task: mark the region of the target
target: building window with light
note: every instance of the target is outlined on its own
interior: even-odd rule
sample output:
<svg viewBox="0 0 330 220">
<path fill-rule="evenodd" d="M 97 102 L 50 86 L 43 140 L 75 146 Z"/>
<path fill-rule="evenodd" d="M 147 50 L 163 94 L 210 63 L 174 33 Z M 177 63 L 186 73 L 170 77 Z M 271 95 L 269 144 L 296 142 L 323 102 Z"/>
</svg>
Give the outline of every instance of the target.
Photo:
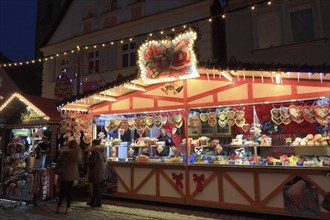
<svg viewBox="0 0 330 220">
<path fill-rule="evenodd" d="M 126 43 L 122 45 L 122 67 L 125 68 L 131 67 L 136 65 L 136 43 L 134 42 L 129 42 L 131 43 Z"/>
<path fill-rule="evenodd" d="M 60 62 L 60 71 L 61 75 L 62 73 L 66 73 L 67 74 L 69 70 L 69 60 L 66 56 L 65 58 L 62 58 Z"/>
<path fill-rule="evenodd" d="M 99 73 L 99 51 L 97 50 L 89 52 L 88 53 L 88 74 L 97 73 Z"/>
</svg>

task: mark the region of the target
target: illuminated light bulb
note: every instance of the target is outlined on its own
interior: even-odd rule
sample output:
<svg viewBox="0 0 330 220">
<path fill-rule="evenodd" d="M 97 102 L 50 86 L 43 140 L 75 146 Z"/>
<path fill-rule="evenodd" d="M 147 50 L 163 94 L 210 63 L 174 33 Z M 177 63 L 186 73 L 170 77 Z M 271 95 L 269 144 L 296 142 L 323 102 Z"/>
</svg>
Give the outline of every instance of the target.
<svg viewBox="0 0 330 220">
<path fill-rule="evenodd" d="M 56 54 L 57 58 L 59 55 L 60 54 Z"/>
<path fill-rule="evenodd" d="M 30 62 L 35 63 L 35 61 L 33 60 Z"/>
<path fill-rule="evenodd" d="M 8 64 L 8 66 L 11 66 L 11 64 Z"/>
<path fill-rule="evenodd" d="M 255 6 L 252 6 L 251 9 L 254 10 L 255 8 Z"/>
<path fill-rule="evenodd" d="M 115 44 L 113 43 L 115 42 L 111 42 L 111 45 Z"/>
<path fill-rule="evenodd" d="M 152 36 L 152 33 L 150 33 L 149 36 Z"/>
<path fill-rule="evenodd" d="M 222 16 L 223 20 L 226 16 L 224 13 Z"/>
<path fill-rule="evenodd" d="M 128 40 L 132 41 L 132 38 L 131 38 Z"/>
<path fill-rule="evenodd" d="M 211 17 L 210 19 L 208 19 L 209 22 L 213 22 L 212 21 Z"/>
<path fill-rule="evenodd" d="M 97 46 L 95 45 L 92 47 L 97 48 Z"/>
<path fill-rule="evenodd" d="M 123 41 L 121 39 L 120 43 L 123 44 Z"/>
<path fill-rule="evenodd" d="M 271 1 L 267 1 L 269 2 L 266 4 L 271 5 Z"/>
<path fill-rule="evenodd" d="M 102 47 L 105 47 L 105 44 L 102 44 Z"/>
<path fill-rule="evenodd" d="M 15 66 L 17 66 L 17 63 L 14 63 Z"/>
<path fill-rule="evenodd" d="M 186 28 L 186 25 L 183 25 L 183 28 Z"/>
<path fill-rule="evenodd" d="M 53 59 L 52 55 L 50 58 L 51 59 Z"/>
<path fill-rule="evenodd" d="M 28 60 L 26 63 L 27 64 L 29 64 Z"/>
<path fill-rule="evenodd" d="M 161 31 L 160 34 L 163 34 L 165 32 Z"/>
<path fill-rule="evenodd" d="M 74 53 L 74 50 L 71 50 L 71 53 Z"/>
<path fill-rule="evenodd" d="M 42 62 L 42 59 L 39 59 L 39 62 Z"/>
<path fill-rule="evenodd" d="M 173 27 L 172 29 L 173 33 L 175 30 Z"/>
<path fill-rule="evenodd" d="M 65 52 L 62 54 L 67 55 L 67 53 Z"/>
</svg>

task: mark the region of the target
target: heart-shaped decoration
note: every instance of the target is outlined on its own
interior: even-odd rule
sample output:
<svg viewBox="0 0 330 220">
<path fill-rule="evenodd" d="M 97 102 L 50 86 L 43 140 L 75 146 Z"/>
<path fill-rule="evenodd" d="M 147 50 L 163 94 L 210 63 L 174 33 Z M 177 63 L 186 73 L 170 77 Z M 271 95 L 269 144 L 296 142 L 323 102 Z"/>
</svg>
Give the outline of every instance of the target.
<svg viewBox="0 0 330 220">
<path fill-rule="evenodd" d="M 104 126 L 105 131 L 108 133 L 110 130 L 110 126 Z"/>
<path fill-rule="evenodd" d="M 280 119 L 281 113 L 280 112 L 280 108 L 272 108 L 270 112 L 271 112 L 271 114 L 272 118 L 279 119 Z"/>
<path fill-rule="evenodd" d="M 114 120 L 116 126 L 119 126 L 121 123 L 122 119 L 118 118 Z"/>
<path fill-rule="evenodd" d="M 161 129 L 163 125 L 162 123 L 158 124 L 154 124 L 157 128 Z"/>
<path fill-rule="evenodd" d="M 114 125 L 109 128 L 113 131 L 114 131 L 118 129 L 118 126 L 114 124 Z"/>
<path fill-rule="evenodd" d="M 140 122 L 142 126 L 145 126 L 147 123 L 146 116 L 141 116 L 139 119 Z"/>
<path fill-rule="evenodd" d="M 148 126 L 152 127 L 153 123 L 153 117 L 149 116 L 147 117 L 146 118 L 146 122 Z"/>
<path fill-rule="evenodd" d="M 237 119 L 240 120 L 244 118 L 245 114 L 245 112 L 243 111 L 235 111 L 235 117 L 237 122 Z"/>
<path fill-rule="evenodd" d="M 168 118 L 169 117 L 166 116 L 162 117 L 162 124 L 165 125 L 167 123 L 168 119 Z"/>
<path fill-rule="evenodd" d="M 224 120 L 228 117 L 227 116 L 225 112 L 219 112 L 218 115 L 219 119 L 223 121 Z"/>
<path fill-rule="evenodd" d="M 232 111 L 228 111 L 226 112 L 228 119 L 233 119 L 235 116 L 235 111 L 231 110 Z"/>
<path fill-rule="evenodd" d="M 141 137 L 143 135 L 144 131 L 145 130 L 140 128 L 138 129 L 137 130 L 137 134 Z"/>
<path fill-rule="evenodd" d="M 209 117 L 208 114 L 202 113 L 200 113 L 200 118 L 202 122 L 206 122 L 207 121 Z"/>
<path fill-rule="evenodd" d="M 329 112 L 329 105 L 325 104 L 321 105 L 318 105 L 314 106 L 314 111 L 316 115 L 322 118 L 323 117 L 327 116 Z"/>
<path fill-rule="evenodd" d="M 330 116 L 324 117 L 320 117 L 317 115 L 316 114 L 315 118 L 318 123 L 322 125 L 328 125 L 326 124 L 330 123 Z"/>
<path fill-rule="evenodd" d="M 304 117 L 302 115 L 296 118 L 297 117 L 291 117 L 293 121 L 294 121 L 299 124 L 303 122 L 304 121 Z"/>
<path fill-rule="evenodd" d="M 304 115 L 304 118 L 307 122 L 311 123 L 315 123 L 316 120 L 315 117 L 309 117 L 309 118 Z M 317 115 L 317 117 L 318 117 L 318 116 Z"/>
<path fill-rule="evenodd" d="M 190 126 L 194 127 L 198 127 L 200 123 L 200 118 L 197 116 L 193 116 L 189 118 L 189 122 Z"/>
<path fill-rule="evenodd" d="M 167 116 L 167 120 L 170 124 L 174 124 L 175 123 L 174 120 L 173 116 Z"/>
<path fill-rule="evenodd" d="M 160 114 L 159 116 L 155 116 L 153 119 L 154 124 L 158 127 L 158 125 L 162 125 L 162 117 Z"/>
<path fill-rule="evenodd" d="M 132 130 L 136 129 L 135 124 L 131 125 L 129 125 L 129 129 Z"/>
<path fill-rule="evenodd" d="M 243 124 L 245 125 L 241 125 L 243 126 L 241 127 L 244 132 L 246 132 L 250 130 L 250 124 Z"/>
<path fill-rule="evenodd" d="M 110 120 L 109 126 L 112 127 L 115 125 L 115 120 Z"/>
<path fill-rule="evenodd" d="M 141 123 L 141 128 L 145 130 L 149 130 L 150 129 L 148 125 L 146 124 L 142 125 Z"/>
<path fill-rule="evenodd" d="M 135 122 L 134 118 L 128 118 L 127 121 L 129 125 L 129 126 L 133 126 L 135 123 Z"/>
<path fill-rule="evenodd" d="M 283 117 L 281 114 L 281 118 L 280 118 L 283 124 L 287 125 L 291 123 L 292 122 L 292 118 L 290 117 Z"/>
<path fill-rule="evenodd" d="M 280 110 L 281 117 L 285 118 L 290 117 L 289 108 L 287 107 L 281 107 Z"/>
<path fill-rule="evenodd" d="M 301 106 L 294 105 L 290 105 L 289 108 L 289 112 L 292 117 L 297 118 L 301 118 L 299 117 L 303 115 L 303 110 Z"/>
<path fill-rule="evenodd" d="M 305 118 L 310 118 L 315 116 L 314 108 L 311 106 L 303 106 L 302 108 L 303 114 Z"/>
<path fill-rule="evenodd" d="M 129 129 L 129 125 L 127 119 L 123 119 L 125 120 L 122 120 L 120 128 L 121 126 L 122 130 L 123 128 L 125 132 Z"/>
<path fill-rule="evenodd" d="M 238 127 L 242 127 L 245 123 L 245 118 L 239 119 L 236 118 L 236 122 L 235 122 Z"/>
<path fill-rule="evenodd" d="M 216 118 L 216 113 L 214 112 L 209 112 L 208 114 L 209 118 Z"/>
<path fill-rule="evenodd" d="M 163 150 L 163 147 L 162 146 L 158 146 L 157 149 L 157 151 L 160 155 Z"/>
<path fill-rule="evenodd" d="M 245 149 L 243 148 L 239 148 L 235 150 L 236 155 L 240 157 L 243 157 L 245 154 Z"/>
<path fill-rule="evenodd" d="M 174 127 L 181 128 L 183 124 L 183 120 L 179 123 L 175 123 L 174 125 L 176 126 Z"/>
<path fill-rule="evenodd" d="M 197 146 L 199 147 L 194 147 L 194 152 L 198 155 L 202 154 L 203 152 L 203 147 L 201 147 Z"/>
<path fill-rule="evenodd" d="M 281 116 L 278 118 L 277 118 L 272 115 L 271 118 L 273 122 L 277 125 L 283 124 L 282 123 Z"/>
<path fill-rule="evenodd" d="M 234 126 L 236 121 L 235 118 L 231 118 L 233 119 L 228 119 L 227 121 L 229 126 L 232 126 L 230 127 Z"/>
<path fill-rule="evenodd" d="M 212 127 L 214 127 L 215 126 L 217 122 L 216 118 L 213 117 L 208 119 L 208 124 Z"/>
<path fill-rule="evenodd" d="M 177 130 L 176 126 L 175 128 L 174 126 L 172 129 L 172 135 L 175 135 Z"/>
<path fill-rule="evenodd" d="M 111 122 L 112 121 L 108 120 L 106 121 L 105 122 L 105 126 L 107 127 L 111 126 Z"/>
<path fill-rule="evenodd" d="M 121 136 L 122 135 L 125 133 L 125 130 L 122 128 L 118 129 L 118 130 Z"/>
<path fill-rule="evenodd" d="M 182 120 L 182 114 L 174 114 L 173 117 L 174 123 L 180 123 Z"/>
<path fill-rule="evenodd" d="M 223 128 L 224 127 L 227 125 L 227 120 L 220 120 L 219 118 L 218 122 L 219 126 Z"/>
</svg>

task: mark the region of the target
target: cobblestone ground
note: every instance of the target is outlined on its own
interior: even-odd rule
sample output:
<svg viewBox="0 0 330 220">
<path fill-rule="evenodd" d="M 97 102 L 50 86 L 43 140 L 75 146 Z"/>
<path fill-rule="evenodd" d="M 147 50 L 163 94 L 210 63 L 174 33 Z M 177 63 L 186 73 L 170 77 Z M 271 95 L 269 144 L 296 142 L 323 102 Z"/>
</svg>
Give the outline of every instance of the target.
<svg viewBox="0 0 330 220">
<path fill-rule="evenodd" d="M 79 201 L 74 201 L 72 205 L 73 212 L 69 214 L 55 214 L 56 204 L 55 200 L 41 201 L 36 205 L 23 203 L 14 208 L 10 202 L 6 203 L 5 208 L 0 208 L 0 219 L 7 220 L 51 220 L 58 219 L 101 220 L 105 219 L 128 220 L 209 220 L 214 219 L 221 220 L 247 220 L 280 219 L 282 220 L 286 218 L 282 216 L 269 216 L 260 214 L 240 213 L 233 211 L 221 211 L 213 209 L 181 206 L 177 207 L 174 206 L 154 204 L 149 202 L 142 202 L 119 200 L 113 200 L 109 199 L 105 200 L 103 206 L 99 208 L 92 208 L 86 205 L 87 198 L 80 198 Z"/>
</svg>

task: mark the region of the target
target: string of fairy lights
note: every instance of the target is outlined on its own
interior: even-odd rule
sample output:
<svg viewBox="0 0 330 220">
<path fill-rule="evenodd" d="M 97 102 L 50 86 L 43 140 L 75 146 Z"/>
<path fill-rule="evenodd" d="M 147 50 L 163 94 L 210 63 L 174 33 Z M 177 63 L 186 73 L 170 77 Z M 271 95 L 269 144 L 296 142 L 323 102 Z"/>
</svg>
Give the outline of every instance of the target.
<svg viewBox="0 0 330 220">
<path fill-rule="evenodd" d="M 132 36 L 119 39 L 113 39 L 113 40 L 95 44 L 81 45 L 75 47 L 58 53 L 43 57 L 31 59 L 32 60 L 18 61 L 14 62 L 0 63 L 0 68 L 10 68 L 19 67 L 25 65 L 31 65 L 39 63 L 47 62 L 54 59 L 59 58 L 65 57 L 71 54 L 77 53 L 78 51 L 83 50 L 95 49 L 104 47 L 109 46 L 114 46 L 119 43 L 120 44 L 128 43 L 133 41 L 133 39 L 142 36 L 146 36 L 147 39 L 154 38 L 156 39 L 163 36 L 167 34 L 175 33 L 179 30 L 184 30 L 191 27 L 188 26 L 198 22 L 207 21 L 205 22 L 211 23 L 215 20 L 220 18 L 223 19 L 227 18 L 228 15 L 237 11 L 238 9 L 228 11 L 224 11 L 214 16 L 202 18 L 182 24 L 154 31 L 149 33 L 145 33 L 139 34 Z M 245 9 L 256 10 L 257 6 L 262 5 L 267 5 L 271 7 L 272 1 L 261 0 L 263 1 L 256 2 L 252 4 L 247 5 L 243 7 L 239 8 L 239 10 Z"/>
</svg>

